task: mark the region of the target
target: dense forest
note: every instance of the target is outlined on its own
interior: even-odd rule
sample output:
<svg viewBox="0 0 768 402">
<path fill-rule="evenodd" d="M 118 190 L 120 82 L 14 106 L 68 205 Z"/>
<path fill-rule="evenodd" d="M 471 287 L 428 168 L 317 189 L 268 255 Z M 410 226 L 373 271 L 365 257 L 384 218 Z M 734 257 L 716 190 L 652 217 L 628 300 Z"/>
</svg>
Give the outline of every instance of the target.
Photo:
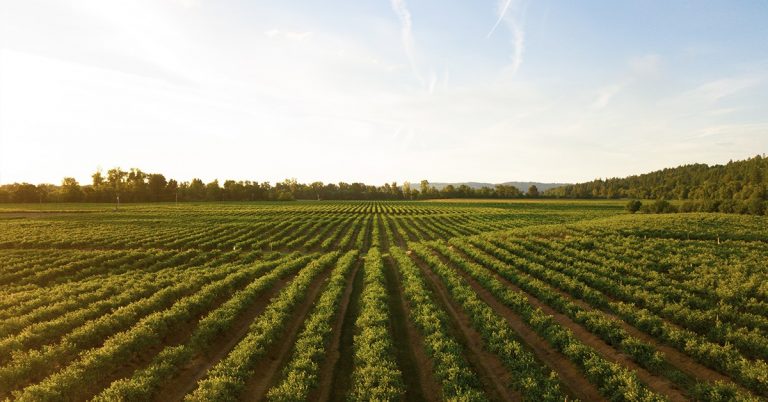
<svg viewBox="0 0 768 402">
<path fill-rule="evenodd" d="M 179 182 L 157 173 L 146 173 L 136 167 L 126 171 L 115 167 L 104 174 L 101 170 L 94 173 L 90 184 L 81 184 L 73 177 L 65 177 L 60 185 L 19 183 L 0 186 L 0 202 L 114 202 L 118 202 L 231 201 L 286 201 L 299 199 L 312 200 L 400 200 L 446 198 L 516 198 L 525 196 L 518 188 L 512 185 L 501 185 L 477 189 L 464 185 L 455 186 L 449 185 L 439 190 L 423 179 L 417 186 L 407 182 L 399 185 L 395 182 L 377 186 L 360 183 L 329 183 L 315 182 L 307 184 L 299 183 L 294 179 L 288 179 L 273 185 L 268 182 L 226 180 L 222 184 L 217 180 L 207 183 L 197 178 L 187 182 Z M 535 186 L 531 186 L 525 195 L 537 198 L 539 194 Z"/>
<path fill-rule="evenodd" d="M 621 178 L 599 179 L 589 182 L 559 187 L 546 191 L 545 195 L 554 197 L 575 198 L 622 198 L 684 200 L 747 200 L 753 198 L 766 200 L 768 184 L 768 158 L 759 155 L 743 161 L 732 161 L 724 165 L 695 164 L 665 169 L 649 173 Z"/>
<path fill-rule="evenodd" d="M 548 190 L 544 193 L 547 197 L 570 198 L 628 198 L 635 199 L 626 206 L 630 212 L 648 212 L 657 213 L 680 212 L 717 212 L 755 214 L 760 215 L 766 213 L 768 196 L 768 157 L 758 155 L 743 161 L 731 161 L 724 165 L 693 164 L 622 178 L 600 179 L 589 182 L 564 186 Z M 655 199 L 654 203 L 641 203 L 638 199 Z M 674 204 L 666 200 L 684 200 L 680 203 Z"/>
</svg>

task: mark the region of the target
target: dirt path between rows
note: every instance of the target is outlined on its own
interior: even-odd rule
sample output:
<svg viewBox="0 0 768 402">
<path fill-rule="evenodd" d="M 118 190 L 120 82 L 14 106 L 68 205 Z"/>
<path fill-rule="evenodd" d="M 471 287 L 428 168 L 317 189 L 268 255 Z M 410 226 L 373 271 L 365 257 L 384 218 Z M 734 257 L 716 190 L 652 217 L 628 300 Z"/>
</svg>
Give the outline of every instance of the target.
<svg viewBox="0 0 768 402">
<path fill-rule="evenodd" d="M 362 263 L 362 258 L 358 256 L 358 260 L 349 275 L 337 314 L 333 325 L 332 334 L 330 341 L 326 348 L 326 357 L 320 364 L 318 375 L 318 387 L 313 390 L 309 395 L 308 400 L 317 401 L 328 401 L 334 389 L 334 376 L 337 365 L 342 356 L 342 343 L 343 328 L 347 320 L 347 312 L 350 311 L 350 306 L 355 288 L 356 279 Z M 351 355 L 351 350 L 347 351 Z"/>
<path fill-rule="evenodd" d="M 192 332 L 202 318 L 211 311 L 215 310 L 228 300 L 229 294 L 225 294 L 218 297 L 210 304 L 209 308 L 185 322 L 179 324 L 157 343 L 147 348 L 136 354 L 128 361 L 117 369 L 111 372 L 102 372 L 98 380 L 83 385 L 83 390 L 78 391 L 76 395 L 70 395 L 72 400 L 89 400 L 100 392 L 112 382 L 119 379 L 129 377 L 137 370 L 147 366 L 156 355 L 162 351 L 165 347 L 176 346 L 186 342 L 190 337 Z M 246 287 L 256 277 L 255 275 L 248 281 L 244 281 L 244 283 L 233 290 L 233 293 Z"/>
<path fill-rule="evenodd" d="M 327 280 L 331 274 L 333 266 L 325 269 L 306 291 L 306 297 L 298 307 L 291 315 L 288 322 L 283 331 L 284 336 L 271 346 L 269 351 L 252 370 L 254 374 L 248 381 L 241 399 L 248 401 L 259 401 L 264 399 L 268 390 L 281 377 L 281 370 L 291 357 L 294 345 L 306 318 L 310 313 L 325 286 Z"/>
<path fill-rule="evenodd" d="M 198 381 L 205 376 L 208 370 L 224 358 L 247 333 L 250 325 L 268 306 L 272 297 L 278 294 L 297 274 L 294 274 L 278 280 L 275 285 L 260 295 L 245 312 L 238 317 L 229 330 L 218 336 L 216 340 L 206 352 L 195 357 L 172 379 L 156 392 L 154 400 L 159 402 L 172 401 L 181 401 L 187 394 L 195 389 Z"/>
<path fill-rule="evenodd" d="M 512 383 L 512 376 L 496 355 L 484 349 L 482 337 L 473 327 L 470 319 L 460 306 L 452 299 L 448 290 L 439 277 L 419 258 L 412 258 L 423 274 L 426 283 L 436 297 L 436 301 L 443 310 L 447 312 L 450 320 L 449 332 L 456 340 L 464 346 L 464 353 L 467 360 L 477 374 L 489 399 L 496 401 L 521 401 L 523 398 L 521 394 L 507 386 Z"/>
<path fill-rule="evenodd" d="M 597 387 L 586 378 L 578 367 L 565 356 L 558 351 L 526 324 L 520 316 L 505 305 L 465 272 L 461 269 L 454 266 L 441 255 L 437 254 L 445 264 L 454 269 L 477 294 L 486 303 L 498 314 L 504 318 L 521 339 L 522 343 L 528 347 L 540 361 L 557 373 L 561 382 L 569 393 L 584 401 L 594 401 L 605 400 Z"/>
<path fill-rule="evenodd" d="M 709 368 L 700 363 L 696 362 L 693 358 L 685 354 L 674 347 L 664 343 L 656 338 L 624 321 L 619 317 L 608 311 L 591 306 L 588 302 L 574 297 L 568 293 L 560 289 L 550 285 L 552 289 L 581 308 L 587 311 L 598 311 L 604 314 L 605 316 L 614 320 L 626 331 L 632 336 L 641 340 L 651 345 L 659 351 L 665 354 L 665 357 L 669 364 L 697 380 L 712 382 L 719 381 L 729 382 L 736 386 L 744 393 L 750 394 L 751 392 L 726 375 Z"/>
<path fill-rule="evenodd" d="M 598 311 L 615 320 L 631 335 L 654 346 L 658 351 L 663 352 L 669 364 L 695 379 L 709 382 L 722 381 L 731 383 L 741 391 L 747 394 L 755 394 L 727 375 L 705 366 L 676 348 L 630 324 L 606 309 L 595 308 L 586 301 L 573 296 L 569 293 L 544 279 L 523 272 L 523 274 L 536 278 L 549 285 L 552 289 L 565 298 L 573 302 L 580 307 L 588 311 Z M 610 303 L 620 303 L 620 300 L 585 283 L 583 284 L 601 293 Z M 686 330 L 665 318 L 661 317 L 668 325 L 679 330 Z"/>
<path fill-rule="evenodd" d="M 309 400 L 346 402 L 346 396 L 351 386 L 351 378 L 354 367 L 354 352 L 353 348 L 355 329 L 355 323 L 360 311 L 360 299 L 363 288 L 364 278 L 362 271 L 363 255 L 361 255 L 355 273 L 345 311 L 339 316 L 343 317 L 336 324 L 340 327 L 332 342 L 331 351 L 338 349 L 338 355 L 334 352 L 326 363 L 331 366 L 324 367 L 321 372 L 319 395 L 317 399 L 309 398 Z M 333 356 L 337 356 L 334 362 Z"/>
<path fill-rule="evenodd" d="M 406 386 L 405 401 L 441 401 L 441 388 L 434 379 L 432 362 L 424 350 L 424 342 L 419 331 L 415 327 L 410 319 L 410 310 L 408 304 L 403 295 L 399 273 L 391 256 L 387 255 L 384 260 L 386 281 L 389 295 L 388 300 L 391 317 L 390 326 L 399 367 L 402 371 L 404 382 Z"/>
<path fill-rule="evenodd" d="M 342 223 L 342 227 L 336 235 L 332 235 L 334 238 L 329 247 L 323 248 L 322 245 L 323 241 L 318 242 L 317 250 L 311 250 L 321 252 L 321 251 L 340 250 L 340 243 L 346 233 L 350 230 L 354 230 L 354 218 L 348 218 L 348 221 Z"/>
<path fill-rule="evenodd" d="M 380 241 L 382 252 L 384 252 L 393 246 L 388 238 L 386 230 L 384 226 L 386 225 L 385 217 L 383 214 L 379 216 L 378 223 L 378 229 Z"/>
<path fill-rule="evenodd" d="M 552 316 L 558 324 L 570 330 L 579 341 L 592 348 L 607 360 L 621 365 L 635 372 L 639 379 L 653 391 L 666 396 L 672 401 L 687 401 L 688 399 L 678 385 L 666 378 L 649 372 L 633 361 L 631 357 L 616 349 L 588 330 L 565 315 L 560 313 L 534 296 L 524 291 L 491 269 L 487 271 L 508 288 L 525 296 L 529 303 L 541 309 L 544 313 Z M 474 289 L 483 288 L 480 284 L 464 272 L 460 272 L 472 285 Z M 483 293 L 490 297 L 496 298 L 486 289 Z M 497 301 L 505 309 L 514 314 L 508 307 Z"/>
<path fill-rule="evenodd" d="M 389 218 L 388 215 L 385 219 L 385 224 L 389 226 L 394 238 L 395 243 L 401 248 L 406 249 L 407 247 L 407 241 L 402 236 L 402 235 L 397 228 L 396 224 L 394 222 L 394 218 Z"/>
</svg>

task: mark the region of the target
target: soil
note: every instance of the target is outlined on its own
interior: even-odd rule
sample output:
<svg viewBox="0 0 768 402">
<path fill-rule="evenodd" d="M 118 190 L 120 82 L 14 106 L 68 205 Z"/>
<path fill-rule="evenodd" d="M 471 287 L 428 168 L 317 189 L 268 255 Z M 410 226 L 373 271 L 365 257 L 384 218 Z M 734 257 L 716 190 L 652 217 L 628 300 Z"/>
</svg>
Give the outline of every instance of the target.
<svg viewBox="0 0 768 402">
<path fill-rule="evenodd" d="M 397 227 L 393 221 L 388 216 L 384 215 L 383 218 L 385 224 L 389 225 L 390 228 L 393 234 L 394 239 L 396 244 L 402 248 L 407 248 L 407 241 L 403 238 L 401 233 L 397 229 Z"/>
<path fill-rule="evenodd" d="M 178 374 L 156 393 L 155 401 L 178 401 L 183 400 L 184 396 L 195 389 L 197 382 L 204 377 L 208 370 L 216 364 L 228 354 L 247 333 L 250 325 L 268 306 L 271 298 L 278 294 L 295 276 L 295 274 L 275 282 L 274 286 L 259 296 L 249 308 L 235 321 L 230 329 L 217 337 L 215 342 L 209 347 L 206 353 L 198 355 L 183 368 Z"/>
<path fill-rule="evenodd" d="M 342 328 L 350 322 L 354 323 L 354 317 L 348 320 L 347 312 L 351 310 L 350 307 L 358 276 L 359 269 L 362 264 L 362 259 L 359 259 L 349 276 L 336 319 L 334 323 L 332 335 L 329 343 L 326 348 L 326 357 L 320 365 L 320 369 L 318 375 L 318 387 L 310 393 L 308 400 L 319 401 L 328 401 L 334 389 L 335 372 L 342 355 L 343 344 L 341 343 L 344 332 Z M 351 356 L 352 352 L 351 350 L 344 351 L 347 355 Z M 358 295 L 360 290 L 357 285 Z M 348 374 L 352 374 L 350 370 Z"/>
<path fill-rule="evenodd" d="M 332 364 L 332 377 L 325 374 L 321 375 L 319 394 L 320 398 L 310 400 L 329 401 L 346 401 L 346 396 L 351 386 L 351 377 L 354 367 L 354 357 L 353 342 L 355 331 L 355 323 L 360 310 L 360 299 L 363 287 L 364 276 L 359 268 L 362 264 L 363 255 L 361 256 L 355 273 L 346 310 L 342 314 L 343 319 L 337 325 L 341 326 L 338 336 L 338 356 Z M 334 352 L 329 360 L 329 364 L 333 360 Z M 333 346 L 336 341 L 334 336 Z M 327 368 L 320 372 L 326 372 Z"/>
<path fill-rule="evenodd" d="M 387 255 L 384 260 L 386 281 L 389 295 L 388 300 L 391 317 L 390 324 L 398 365 L 402 371 L 403 377 L 406 387 L 405 400 L 412 401 L 441 401 L 441 388 L 434 379 L 432 362 L 425 352 L 423 339 L 419 332 L 410 319 L 410 312 L 408 304 L 403 294 L 399 274 L 391 257 Z"/>
<path fill-rule="evenodd" d="M 101 373 L 98 381 L 94 381 L 85 385 L 83 389 L 72 393 L 71 400 L 89 400 L 115 380 L 130 377 L 135 370 L 145 367 L 165 347 L 180 345 L 188 340 L 199 321 L 203 317 L 209 312 L 217 308 L 227 300 L 230 295 L 225 294 L 218 297 L 210 306 L 207 310 L 184 322 L 174 327 L 160 342 L 145 349 L 135 355 L 118 369 L 107 373 Z M 232 292 L 243 289 L 250 282 L 246 282 L 241 286 Z"/>
<path fill-rule="evenodd" d="M 464 346 L 465 357 L 478 376 L 489 399 L 497 401 L 519 401 L 523 399 L 521 394 L 513 390 L 508 386 L 512 381 L 512 377 L 499 358 L 494 354 L 484 350 L 482 337 L 472 326 L 470 319 L 460 306 L 451 297 L 448 290 L 437 275 L 420 259 L 414 258 L 415 262 L 423 272 L 426 282 L 436 297 L 436 301 L 448 314 L 451 324 L 449 330 L 452 336 Z"/>
<path fill-rule="evenodd" d="M 521 317 L 497 299 L 485 288 L 459 268 L 454 269 L 477 294 L 485 302 L 507 321 L 512 328 L 518 335 L 523 344 L 527 346 L 541 362 L 557 373 L 563 386 L 575 397 L 585 401 L 592 401 L 605 400 L 595 385 L 585 378 L 580 369 L 565 356 L 559 352 L 527 325 Z"/>
<path fill-rule="evenodd" d="M 541 309 L 544 313 L 552 316 L 558 324 L 572 331 L 574 336 L 580 341 L 593 349 L 605 359 L 619 364 L 635 372 L 639 379 L 653 391 L 666 396 L 672 401 L 684 401 L 688 400 L 679 386 L 668 379 L 649 372 L 633 361 L 631 357 L 617 350 L 581 325 L 574 322 L 568 317 L 558 312 L 534 296 L 527 293 L 496 273 L 488 270 L 493 276 L 507 287 L 516 292 L 523 294 L 532 305 Z M 472 284 L 476 291 L 483 287 L 463 272 L 459 272 Z M 484 290 L 483 298 L 494 297 L 489 291 Z M 563 377 L 563 372 L 558 368 L 558 373 Z M 504 309 L 511 310 L 497 301 Z"/>
<path fill-rule="evenodd" d="M 269 351 L 252 370 L 254 374 L 246 384 L 246 389 L 241 400 L 259 401 L 264 399 L 270 387 L 279 380 L 282 369 L 291 357 L 296 340 L 303 326 L 304 321 L 311 311 L 325 286 L 332 269 L 328 268 L 318 277 L 306 291 L 306 297 L 291 315 L 283 332 L 283 336 L 278 343 L 272 346 Z"/>
<path fill-rule="evenodd" d="M 559 294 L 573 302 L 578 306 L 588 311 L 599 311 L 618 322 L 622 328 L 632 336 L 641 340 L 651 345 L 664 354 L 668 363 L 684 373 L 698 380 L 711 382 L 720 381 L 729 382 L 736 386 L 743 392 L 749 394 L 749 391 L 729 377 L 705 366 L 697 362 L 691 357 L 681 352 L 677 349 L 673 347 L 663 343 L 654 337 L 627 323 L 617 316 L 607 311 L 595 308 L 583 300 L 575 298 L 560 289 L 555 289 Z"/>
<path fill-rule="evenodd" d="M 619 317 L 606 310 L 594 307 L 584 300 L 576 298 L 565 291 L 554 286 L 554 284 L 550 284 L 551 288 L 580 307 L 588 311 L 598 311 L 615 320 L 631 335 L 654 346 L 657 350 L 665 354 L 666 360 L 674 367 L 697 380 L 713 382 L 716 381 L 724 381 L 730 383 L 746 394 L 752 393 L 728 376 L 697 362 L 691 357 L 681 352 L 674 347 L 666 344 L 654 337 L 624 321 Z M 602 293 L 605 298 L 611 302 L 620 302 L 620 300 L 606 293 Z M 662 318 L 667 324 L 674 328 L 682 329 L 680 326 L 666 319 Z"/>
<path fill-rule="evenodd" d="M 387 250 L 393 245 L 391 245 L 385 230 L 384 225 L 386 225 L 384 215 L 380 215 L 378 221 L 378 228 L 381 247 L 382 250 Z"/>
</svg>

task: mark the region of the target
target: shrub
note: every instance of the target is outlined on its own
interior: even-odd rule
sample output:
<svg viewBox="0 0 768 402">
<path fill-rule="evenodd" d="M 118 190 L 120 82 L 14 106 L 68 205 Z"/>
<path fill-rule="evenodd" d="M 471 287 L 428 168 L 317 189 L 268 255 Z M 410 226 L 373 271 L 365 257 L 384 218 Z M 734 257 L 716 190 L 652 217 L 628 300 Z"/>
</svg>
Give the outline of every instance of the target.
<svg viewBox="0 0 768 402">
<path fill-rule="evenodd" d="M 637 212 L 641 208 L 642 204 L 642 202 L 638 200 L 630 200 L 626 205 L 626 210 L 633 214 Z"/>
</svg>

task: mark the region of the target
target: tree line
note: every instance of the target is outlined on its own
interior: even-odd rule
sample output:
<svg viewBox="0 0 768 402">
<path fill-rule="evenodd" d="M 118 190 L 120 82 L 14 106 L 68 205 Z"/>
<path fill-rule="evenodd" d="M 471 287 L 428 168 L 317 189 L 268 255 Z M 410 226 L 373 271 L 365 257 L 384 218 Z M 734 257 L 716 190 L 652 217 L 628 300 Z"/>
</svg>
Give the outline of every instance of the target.
<svg viewBox="0 0 768 402">
<path fill-rule="evenodd" d="M 126 170 L 114 167 L 105 173 L 100 170 L 91 175 L 91 184 L 82 184 L 72 177 L 65 177 L 60 185 L 44 184 L 16 183 L 0 186 L 0 202 L 32 203 L 41 202 L 145 202 L 260 201 L 319 200 L 406 200 L 448 198 L 504 198 L 539 197 L 539 191 L 533 185 L 525 194 L 513 185 L 499 185 L 477 189 L 464 185 L 457 186 L 449 185 L 439 190 L 423 179 L 417 186 L 407 182 L 400 184 L 393 182 L 378 186 L 361 183 L 326 183 L 320 182 L 300 183 L 295 179 L 287 179 L 274 185 L 268 182 L 226 180 L 222 182 L 216 180 L 206 183 L 197 178 L 182 183 L 159 173 L 147 173 L 137 168 Z"/>
<path fill-rule="evenodd" d="M 742 161 L 731 161 L 724 165 L 691 164 L 623 178 L 599 179 L 593 181 L 559 187 L 546 191 L 544 196 L 560 198 L 631 198 L 625 208 L 632 213 L 716 212 L 761 215 L 768 213 L 768 160 L 765 156 L 758 155 Z M 679 200 L 683 202 L 673 203 L 669 200 Z M 642 203 L 641 199 L 654 201 Z"/>
<path fill-rule="evenodd" d="M 649 173 L 621 178 L 599 179 L 593 181 L 559 187 L 546 191 L 545 195 L 553 197 L 574 198 L 622 198 L 676 200 L 733 200 L 768 199 L 768 158 L 759 155 L 742 161 L 731 161 L 724 165 L 695 164 L 665 169 Z"/>
</svg>

